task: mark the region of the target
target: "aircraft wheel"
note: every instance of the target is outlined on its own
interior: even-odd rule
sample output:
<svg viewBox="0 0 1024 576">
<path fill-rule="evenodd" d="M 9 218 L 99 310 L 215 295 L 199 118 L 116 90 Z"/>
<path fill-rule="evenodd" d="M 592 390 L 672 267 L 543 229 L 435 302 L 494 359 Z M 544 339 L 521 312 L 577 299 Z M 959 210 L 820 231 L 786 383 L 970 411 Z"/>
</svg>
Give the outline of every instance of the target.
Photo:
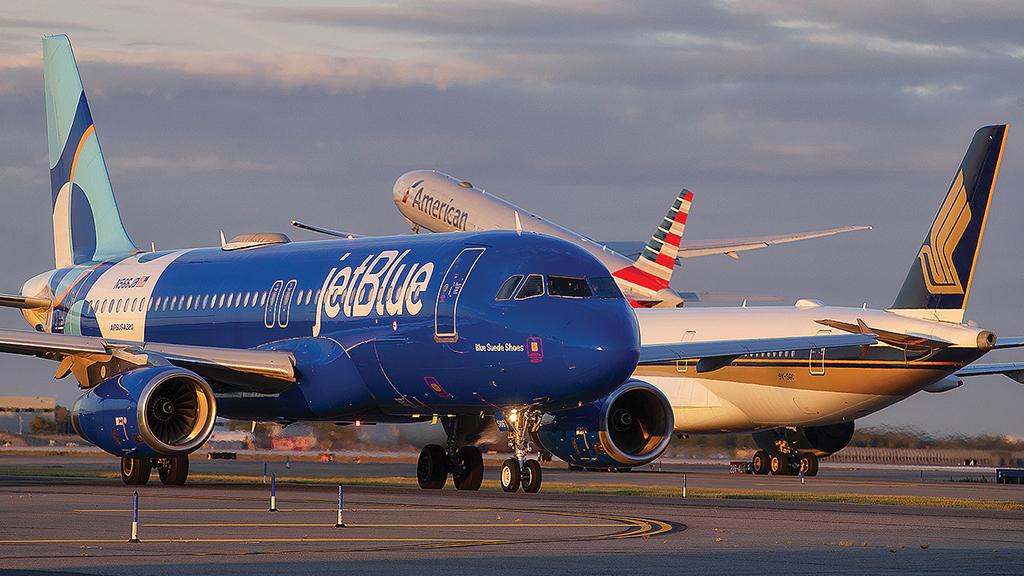
<svg viewBox="0 0 1024 576">
<path fill-rule="evenodd" d="M 769 458 L 766 452 L 762 450 L 758 450 L 753 456 L 751 462 L 751 467 L 754 474 L 761 475 L 769 474 Z"/>
<path fill-rule="evenodd" d="M 439 445 L 433 444 L 423 447 L 417 463 L 417 478 L 419 486 L 423 489 L 442 489 L 447 480 L 448 472 L 448 458 L 444 448 Z"/>
<path fill-rule="evenodd" d="M 803 472 L 804 476 L 817 476 L 819 465 L 819 459 L 815 454 L 810 453 L 800 455 L 799 464 L 799 471 Z"/>
<path fill-rule="evenodd" d="M 475 446 L 464 446 L 456 452 L 456 466 L 452 473 L 453 481 L 457 490 L 469 490 L 474 491 L 479 489 L 481 485 L 483 477 L 483 464 L 482 455 L 479 449 Z"/>
<path fill-rule="evenodd" d="M 772 454 L 769 461 L 769 467 L 772 475 L 778 476 L 787 475 L 789 474 L 789 466 L 785 459 L 780 454 Z"/>
<path fill-rule="evenodd" d="M 508 492 L 516 492 L 519 488 L 522 474 L 518 459 L 510 458 L 504 461 L 501 470 L 500 479 L 500 483 L 503 491 Z"/>
<path fill-rule="evenodd" d="M 189 470 L 189 457 L 187 455 L 175 457 L 167 458 L 158 465 L 158 472 L 161 482 L 166 485 L 181 485 L 185 484 Z"/>
<path fill-rule="evenodd" d="M 522 488 L 525 493 L 537 493 L 540 489 L 542 481 L 542 467 L 538 461 L 532 459 L 526 461 L 522 471 L 521 482 Z"/>
<path fill-rule="evenodd" d="M 149 480 L 152 469 L 152 463 L 150 459 L 146 458 L 135 458 L 121 457 L 121 476 L 124 483 L 128 485 L 145 485 Z"/>
</svg>

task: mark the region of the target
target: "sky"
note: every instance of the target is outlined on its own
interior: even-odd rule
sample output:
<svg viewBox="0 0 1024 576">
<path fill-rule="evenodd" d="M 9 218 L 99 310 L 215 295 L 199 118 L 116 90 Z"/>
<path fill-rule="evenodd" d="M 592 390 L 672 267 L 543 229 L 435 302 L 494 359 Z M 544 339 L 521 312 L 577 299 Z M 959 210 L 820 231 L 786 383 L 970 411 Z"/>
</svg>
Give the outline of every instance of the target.
<svg viewBox="0 0 1024 576">
<path fill-rule="evenodd" d="M 678 289 L 777 296 L 784 305 L 806 296 L 831 304 L 882 307 L 892 303 L 975 129 L 989 123 L 1011 124 L 967 315 L 998 334 L 1023 335 L 1021 217 L 1024 212 L 1024 148 L 1015 132 L 1024 111 L 1024 6 L 1014 2 L 925 0 L 824 3 L 808 1 L 615 2 L 571 0 L 344 3 L 275 1 L 143 3 L 116 1 L 6 3 L 0 13 L 0 255 L 0 292 L 18 292 L 24 280 L 53 266 L 40 37 L 65 32 L 72 40 L 123 218 L 137 245 L 164 248 L 215 245 L 219 232 L 284 231 L 296 239 L 313 237 L 287 226 L 291 219 L 367 234 L 400 234 L 409 230 L 390 200 L 393 181 L 409 169 L 441 169 L 593 238 L 646 241 L 682 186 L 696 193 L 684 241 L 799 231 L 868 223 L 874 230 L 728 257 L 689 258 L 673 283 Z M 944 394 L 922 393 L 862 420 L 861 424 L 919 428 L 932 433 L 1024 435 L 1024 387 L 1004 377 L 984 377 Z M 0 394 L 55 395 L 66 405 L 78 395 L 72 380 L 53 381 L 54 362 L 0 355 Z M 18 312 L 0 313 L 0 327 L 25 328 Z M 1000 351 L 987 361 L 1024 360 L 1024 352 Z"/>
</svg>

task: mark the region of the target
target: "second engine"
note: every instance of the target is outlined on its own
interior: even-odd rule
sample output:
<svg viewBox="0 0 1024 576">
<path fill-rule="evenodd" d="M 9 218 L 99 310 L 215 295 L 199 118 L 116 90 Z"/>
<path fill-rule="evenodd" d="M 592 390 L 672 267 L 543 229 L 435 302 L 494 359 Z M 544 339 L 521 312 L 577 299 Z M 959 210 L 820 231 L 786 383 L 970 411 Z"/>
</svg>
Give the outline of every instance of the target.
<svg viewBox="0 0 1024 576">
<path fill-rule="evenodd" d="M 659 457 L 667 447 L 674 429 L 674 418 L 671 404 L 662 392 L 647 382 L 632 379 L 603 399 L 579 408 L 547 415 L 534 436 L 544 449 L 574 466 L 601 468 L 619 468 L 643 465 Z"/>
</svg>

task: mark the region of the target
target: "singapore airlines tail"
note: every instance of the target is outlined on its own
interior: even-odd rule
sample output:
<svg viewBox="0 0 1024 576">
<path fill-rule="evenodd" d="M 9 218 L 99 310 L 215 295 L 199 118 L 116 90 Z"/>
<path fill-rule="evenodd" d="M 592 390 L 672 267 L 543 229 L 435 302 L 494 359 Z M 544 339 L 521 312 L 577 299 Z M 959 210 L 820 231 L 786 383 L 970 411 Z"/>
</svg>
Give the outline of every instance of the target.
<svg viewBox="0 0 1024 576">
<path fill-rule="evenodd" d="M 691 191 L 683 189 L 673 202 L 666 215 L 640 254 L 632 265 L 614 272 L 613 275 L 621 281 L 637 285 L 647 290 L 664 291 L 669 289 L 673 272 L 678 261 L 680 245 L 688 214 L 692 203 L 693 195 Z M 681 304 L 681 300 L 673 294 L 661 294 L 666 298 L 648 303 L 640 301 L 635 302 L 640 306 L 673 306 Z"/>
<path fill-rule="evenodd" d="M 55 262 L 57 268 L 124 255 L 137 250 L 123 226 L 70 42 L 66 35 L 44 37 L 43 44 L 47 135 L 52 198 Z"/>
<path fill-rule="evenodd" d="M 956 173 L 939 211 L 909 271 L 901 290 L 892 307 L 892 311 L 903 315 L 957 323 L 962 322 L 984 231 L 992 194 L 996 182 L 1007 130 L 1007 124 L 982 127 L 976 133 Z"/>
</svg>

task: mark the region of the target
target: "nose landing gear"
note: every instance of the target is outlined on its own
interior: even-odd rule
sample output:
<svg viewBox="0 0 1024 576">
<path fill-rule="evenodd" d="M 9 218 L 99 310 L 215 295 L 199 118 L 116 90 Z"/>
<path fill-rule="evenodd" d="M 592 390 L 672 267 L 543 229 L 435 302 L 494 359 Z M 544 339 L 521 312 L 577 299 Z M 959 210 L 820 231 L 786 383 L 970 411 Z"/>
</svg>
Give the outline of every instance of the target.
<svg viewBox="0 0 1024 576">
<path fill-rule="evenodd" d="M 539 491 L 542 483 L 542 469 L 540 463 L 534 459 L 526 459 L 529 449 L 527 436 L 531 432 L 536 431 L 540 424 L 542 414 L 537 411 L 527 408 L 522 410 L 512 409 L 505 418 L 509 444 L 516 457 L 505 460 L 502 467 L 500 479 L 502 490 L 506 492 L 515 492 L 521 487 L 525 493 L 535 493 Z"/>
</svg>

